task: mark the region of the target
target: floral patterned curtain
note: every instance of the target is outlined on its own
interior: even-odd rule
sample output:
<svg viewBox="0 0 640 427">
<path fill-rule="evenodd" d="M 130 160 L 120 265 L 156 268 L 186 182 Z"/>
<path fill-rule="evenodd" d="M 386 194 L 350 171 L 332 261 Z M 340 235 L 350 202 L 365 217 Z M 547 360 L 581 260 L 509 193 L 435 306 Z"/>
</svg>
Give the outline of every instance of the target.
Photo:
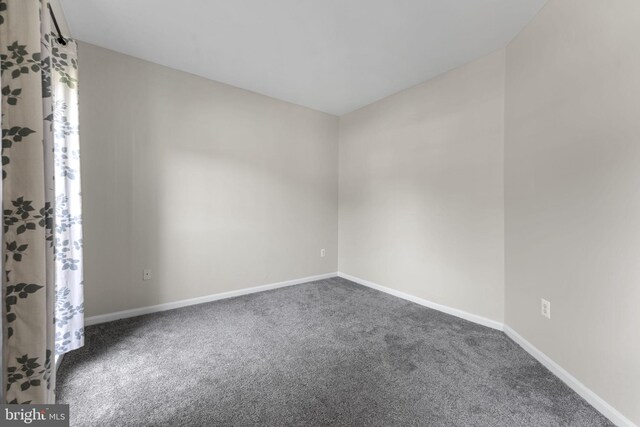
<svg viewBox="0 0 640 427">
<path fill-rule="evenodd" d="M 2 144 L 3 270 L 3 362 L 4 400 L 9 403 L 54 403 L 55 371 L 54 354 L 62 354 L 83 345 L 82 242 L 79 155 L 76 42 L 68 38 L 66 46 L 60 44 L 52 33 L 46 0 L 0 0 L 0 71 Z"/>
</svg>

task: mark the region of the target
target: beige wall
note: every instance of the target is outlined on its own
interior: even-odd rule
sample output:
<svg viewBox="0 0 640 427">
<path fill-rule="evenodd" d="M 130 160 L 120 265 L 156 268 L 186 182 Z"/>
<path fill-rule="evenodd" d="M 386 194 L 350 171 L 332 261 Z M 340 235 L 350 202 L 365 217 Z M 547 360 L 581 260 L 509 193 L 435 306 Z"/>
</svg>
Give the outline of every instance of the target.
<svg viewBox="0 0 640 427">
<path fill-rule="evenodd" d="M 368 106 L 340 118 L 340 182 L 339 271 L 429 300 L 501 322 L 503 318 L 504 279 L 503 186 L 504 50 Z"/>
<path fill-rule="evenodd" d="M 639 221 L 640 211 L 640 1 L 552 0 L 506 49 L 493 54 L 340 118 L 339 189 L 340 214 L 338 222 L 338 118 L 210 81 L 81 43 L 81 112 L 85 230 L 86 303 L 88 316 L 339 270 L 441 304 L 505 323 L 629 418 L 640 424 L 640 314 Z M 552 320 L 540 316 L 540 297 L 552 301 Z M 142 268 L 153 268 L 153 281 L 142 282 Z M 327 248 L 327 258 L 319 258 L 319 248 Z"/>
<path fill-rule="evenodd" d="M 505 158 L 506 204 L 506 323 L 630 419 L 640 424 L 640 24 L 640 2 L 636 0 L 551 0 L 534 21 L 507 47 L 507 69 Z M 541 297 L 551 300 L 551 321 L 540 316 Z"/>
<path fill-rule="evenodd" d="M 337 189 L 338 121 L 336 117 L 183 73 L 84 43 L 80 44 L 79 56 L 81 61 L 80 124 L 82 133 L 86 315 L 89 316 L 337 271 Z M 153 280 L 142 281 L 143 268 L 153 269 Z M 326 257 L 321 258 L 319 249 L 326 248 Z"/>
</svg>

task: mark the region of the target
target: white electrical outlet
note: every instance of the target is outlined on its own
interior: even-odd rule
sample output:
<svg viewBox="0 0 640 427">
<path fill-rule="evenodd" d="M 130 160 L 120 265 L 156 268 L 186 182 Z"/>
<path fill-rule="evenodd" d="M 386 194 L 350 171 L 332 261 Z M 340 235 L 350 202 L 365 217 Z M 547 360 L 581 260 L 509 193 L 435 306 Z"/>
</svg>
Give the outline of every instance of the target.
<svg viewBox="0 0 640 427">
<path fill-rule="evenodd" d="M 544 299 L 541 299 L 541 315 L 548 318 L 549 320 L 551 317 L 551 311 L 550 302 Z"/>
<path fill-rule="evenodd" d="M 321 249 L 320 251 L 320 255 L 321 257 L 325 257 L 325 249 Z"/>
<path fill-rule="evenodd" d="M 143 280 L 147 281 L 150 280 L 151 280 L 151 270 L 149 269 L 144 269 L 143 272 Z"/>
</svg>

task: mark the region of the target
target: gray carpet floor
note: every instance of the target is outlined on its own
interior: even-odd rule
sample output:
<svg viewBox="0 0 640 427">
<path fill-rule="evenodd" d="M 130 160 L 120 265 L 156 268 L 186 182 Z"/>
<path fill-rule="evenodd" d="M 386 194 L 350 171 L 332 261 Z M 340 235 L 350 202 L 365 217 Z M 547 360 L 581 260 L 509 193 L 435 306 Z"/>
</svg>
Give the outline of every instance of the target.
<svg viewBox="0 0 640 427">
<path fill-rule="evenodd" d="M 66 355 L 58 372 L 57 389 L 59 403 L 70 403 L 72 425 L 77 426 L 462 426 L 601 426 L 612 424 L 504 334 L 338 278 L 320 281 L 88 327 L 85 347 Z"/>
</svg>

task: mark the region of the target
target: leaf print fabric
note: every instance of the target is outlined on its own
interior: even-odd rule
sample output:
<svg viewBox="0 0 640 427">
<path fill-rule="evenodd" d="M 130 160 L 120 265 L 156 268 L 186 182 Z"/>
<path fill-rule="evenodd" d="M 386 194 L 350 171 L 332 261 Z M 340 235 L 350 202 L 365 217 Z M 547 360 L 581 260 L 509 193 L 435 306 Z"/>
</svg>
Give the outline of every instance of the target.
<svg viewBox="0 0 640 427">
<path fill-rule="evenodd" d="M 55 403 L 55 356 L 82 346 L 84 339 L 82 257 L 82 234 L 79 151 L 76 42 L 67 38 L 67 46 L 60 45 L 52 34 L 46 0 L 0 0 L 0 77 L 2 145 L 2 200 L 3 220 L 2 259 L 3 263 L 2 286 L 4 303 L 3 342 L 4 377 L 3 398 L 6 403 Z"/>
</svg>

